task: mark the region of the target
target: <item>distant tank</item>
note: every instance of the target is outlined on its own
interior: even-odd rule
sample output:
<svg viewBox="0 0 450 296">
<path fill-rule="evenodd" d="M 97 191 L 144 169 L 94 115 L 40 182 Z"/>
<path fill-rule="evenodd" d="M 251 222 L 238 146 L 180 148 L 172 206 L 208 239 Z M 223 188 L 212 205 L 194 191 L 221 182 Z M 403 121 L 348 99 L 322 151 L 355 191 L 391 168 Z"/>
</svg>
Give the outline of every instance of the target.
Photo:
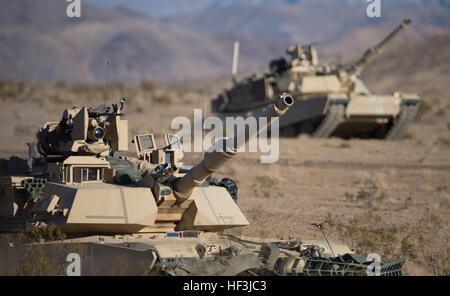
<svg viewBox="0 0 450 296">
<path fill-rule="evenodd" d="M 38 133 L 37 152 L 30 148 L 29 166 L 19 174 L 0 177 L 0 231 L 11 235 L 0 244 L 0 272 L 8 274 L 58 274 L 105 275 L 109 274 L 142 275 L 351 275 L 367 274 L 370 261 L 366 256 L 354 254 L 348 246 L 339 243 L 298 239 L 264 239 L 229 235 L 229 229 L 250 224 L 237 205 L 237 185 L 227 177 L 220 181 L 210 176 L 237 155 L 240 134 L 217 141 L 205 154 L 203 160 L 191 168 L 181 164 L 183 153 L 178 135 L 166 134 L 164 148 L 157 148 L 153 133 L 133 136 L 137 157 L 121 156 L 128 148 L 127 120 L 123 119 L 124 100 L 119 106 L 90 108 L 86 106 L 66 109 L 60 122 L 47 122 Z M 258 116 L 273 119 L 285 113 L 294 102 L 293 97 L 282 95 Z M 404 259 L 381 265 L 381 275 L 400 275 Z M 38 241 L 21 241 L 18 233 L 41 235 Z M 246 127 L 242 132 L 246 141 L 259 133 Z M 66 260 L 75 262 L 77 257 L 81 268 L 67 266 Z"/>
<path fill-rule="evenodd" d="M 356 137 L 365 137 L 391 139 L 400 139 L 415 116 L 420 100 L 419 95 L 396 92 L 392 95 L 374 95 L 369 91 L 360 77 L 360 73 L 367 64 L 383 51 L 385 46 L 410 24 L 411 20 L 404 20 L 400 25 L 376 46 L 368 49 L 358 61 L 348 67 L 337 65 L 319 64 L 317 52 L 314 45 L 303 46 L 299 45 L 292 46 L 287 49 L 287 53 L 292 57 L 290 63 L 283 58 L 270 61 L 270 72 L 263 74 L 255 74 L 238 82 L 236 81 L 238 44 L 235 44 L 232 72 L 234 86 L 222 92 L 211 104 L 213 112 L 225 116 L 233 114 L 252 114 L 264 106 L 273 102 L 274 98 L 282 92 L 290 92 L 297 102 L 280 119 L 280 135 L 285 136 L 296 136 L 301 133 L 307 133 L 319 138 L 337 136 L 345 138 Z"/>
</svg>

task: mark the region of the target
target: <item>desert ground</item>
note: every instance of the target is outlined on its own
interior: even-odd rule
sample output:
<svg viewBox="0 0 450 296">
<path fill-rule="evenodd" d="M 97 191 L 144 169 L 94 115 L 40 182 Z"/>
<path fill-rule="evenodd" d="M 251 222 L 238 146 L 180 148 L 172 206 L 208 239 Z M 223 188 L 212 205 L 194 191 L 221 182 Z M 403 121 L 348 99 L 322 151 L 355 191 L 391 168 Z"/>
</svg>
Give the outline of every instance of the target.
<svg viewBox="0 0 450 296">
<path fill-rule="evenodd" d="M 314 139 L 304 135 L 294 138 L 280 138 L 280 158 L 274 164 L 260 164 L 258 153 L 243 153 L 216 174 L 219 178 L 227 176 L 239 185 L 238 203 L 251 224 L 248 228 L 232 230 L 236 234 L 269 237 L 284 237 L 293 236 L 299 239 L 323 239 L 321 232 L 313 225 L 314 219 L 322 223 L 328 239 L 347 243 L 358 252 L 381 254 L 383 262 L 403 257 L 408 259 L 404 269 L 406 275 L 448 275 L 450 248 L 449 236 L 450 198 L 450 113 L 449 61 L 448 54 L 441 53 L 434 67 L 423 67 L 418 63 L 410 64 L 401 72 L 390 62 L 379 61 L 364 76 L 370 89 L 376 93 L 391 92 L 397 89 L 420 93 L 422 103 L 416 120 L 409 128 L 404 138 L 398 141 L 362 139 Z M 112 83 L 107 87 L 103 85 L 70 85 L 63 82 L 53 83 L 0 82 L 0 159 L 14 156 L 27 157 L 27 142 L 35 142 L 35 133 L 46 121 L 59 121 L 65 108 L 78 105 L 96 106 L 105 103 L 105 92 L 107 104 L 116 103 L 122 96 L 127 99 L 125 113 L 129 121 L 130 155 L 135 147 L 131 143 L 131 135 L 147 132 L 158 134 L 170 132 L 170 122 L 177 116 L 192 116 L 194 108 L 203 108 L 209 116 L 209 102 L 222 88 L 230 86 L 229 77 L 225 76 L 173 85 L 156 85 L 150 82 L 131 84 Z M 203 153 L 185 153 L 185 165 L 192 165 L 201 159 Z M 449 36 L 443 36 L 444 43 L 448 44 Z M 390 72 L 385 75 L 378 74 L 381 70 Z M 386 52 L 388 57 L 396 52 Z M 408 48 L 418 48 L 408 44 Z"/>
</svg>

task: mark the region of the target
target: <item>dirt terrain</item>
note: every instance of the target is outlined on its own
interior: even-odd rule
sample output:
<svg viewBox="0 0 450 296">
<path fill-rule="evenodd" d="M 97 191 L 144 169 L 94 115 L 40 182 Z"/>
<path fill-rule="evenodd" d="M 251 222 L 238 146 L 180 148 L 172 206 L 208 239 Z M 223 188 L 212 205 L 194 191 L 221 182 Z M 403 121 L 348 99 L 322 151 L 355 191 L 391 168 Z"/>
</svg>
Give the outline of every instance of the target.
<svg viewBox="0 0 450 296">
<path fill-rule="evenodd" d="M 304 135 L 294 139 L 280 139 L 280 160 L 273 164 L 259 164 L 259 153 L 244 153 L 220 171 L 217 177 L 230 177 L 239 184 L 239 205 L 246 215 L 251 225 L 243 230 L 232 230 L 236 234 L 270 237 L 287 237 L 291 235 L 300 239 L 323 239 L 322 233 L 312 224 L 315 218 L 324 225 L 324 232 L 330 240 L 344 241 L 357 250 L 366 253 L 379 253 L 385 261 L 401 257 L 409 258 L 404 271 L 410 275 L 449 274 L 450 161 L 450 120 L 448 60 L 443 56 L 438 62 L 447 78 L 433 80 L 432 76 L 420 75 L 421 85 L 410 82 L 420 76 L 401 73 L 402 77 L 395 86 L 418 92 L 424 100 L 417 119 L 410 127 L 404 139 L 397 141 L 350 139 L 313 139 Z M 58 121 L 64 109 L 71 106 L 88 104 L 94 106 L 105 102 L 106 86 L 88 86 L 40 83 L 13 83 L 1 82 L 0 87 L 0 158 L 8 158 L 13 155 L 27 157 L 27 142 L 34 141 L 35 132 L 47 121 Z M 160 133 L 168 132 L 172 119 L 177 116 L 192 116 L 194 108 L 204 108 L 209 116 L 209 102 L 228 82 L 227 77 L 169 86 L 157 86 L 149 82 L 132 85 L 113 84 L 108 87 L 108 104 L 116 103 L 121 96 L 127 99 L 126 116 L 130 124 L 130 135 L 146 132 Z M 368 83 L 370 88 L 378 92 L 391 91 L 393 76 L 385 75 L 377 78 L 377 82 Z M 185 164 L 190 166 L 201 159 L 202 153 L 185 153 Z M 4 162 L 0 162 L 0 170 L 4 169 Z M 383 67 L 383 60 L 376 67 Z M 433 86 L 432 81 L 440 82 Z M 133 147 L 130 142 L 130 154 Z"/>
</svg>

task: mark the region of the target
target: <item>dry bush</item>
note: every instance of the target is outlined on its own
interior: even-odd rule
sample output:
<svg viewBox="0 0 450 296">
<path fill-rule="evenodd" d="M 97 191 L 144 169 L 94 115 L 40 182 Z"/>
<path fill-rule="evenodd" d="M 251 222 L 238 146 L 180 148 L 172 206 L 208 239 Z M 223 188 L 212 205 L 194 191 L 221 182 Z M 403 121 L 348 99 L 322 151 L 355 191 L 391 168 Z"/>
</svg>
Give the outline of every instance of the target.
<svg viewBox="0 0 450 296">
<path fill-rule="evenodd" d="M 428 209 L 426 209 L 424 214 L 415 227 L 415 236 L 417 239 L 417 244 L 422 258 L 422 262 L 436 275 L 450 275 L 450 248 L 447 246 L 441 246 L 438 241 L 441 235 L 441 232 L 443 228 L 443 221 L 439 216 Z"/>
<path fill-rule="evenodd" d="M 403 238 L 400 238 L 403 228 L 395 225 L 388 225 L 378 226 L 382 218 L 368 211 L 368 214 L 363 216 L 355 216 L 346 223 L 339 223 L 335 226 L 341 239 L 347 243 L 357 253 L 365 254 L 374 253 L 378 253 L 384 261 L 391 261 L 403 256 L 402 255 L 400 243 Z"/>
<path fill-rule="evenodd" d="M 15 270 L 10 275 L 37 276 L 47 276 L 64 275 L 66 267 L 66 256 L 71 253 L 76 253 L 82 256 L 84 251 L 84 246 L 76 243 L 66 243 L 58 242 L 53 244 L 44 246 L 39 244 L 27 245 L 22 253 Z"/>
<path fill-rule="evenodd" d="M 446 245 L 439 244 L 440 233 L 443 227 L 443 221 L 438 215 L 429 210 L 425 210 L 425 214 L 412 225 L 402 224 L 398 225 L 394 224 L 386 224 L 381 217 L 369 210 L 365 215 L 353 217 L 346 222 L 340 223 L 335 223 L 336 219 L 329 213 L 326 221 L 332 229 L 336 229 L 341 240 L 350 246 L 356 253 L 360 253 L 366 255 L 370 253 L 378 253 L 385 262 L 391 261 L 403 257 L 423 266 L 427 270 L 436 275 L 450 275 L 450 248 Z"/>
<path fill-rule="evenodd" d="M 404 200 L 393 199 L 389 197 L 383 187 L 374 180 L 369 178 L 361 182 L 353 182 L 360 185 L 356 192 L 352 193 L 347 191 L 343 194 L 342 198 L 347 202 L 351 203 L 352 206 L 356 207 L 369 209 L 377 211 L 380 210 L 402 210 L 406 209 L 410 207 L 413 201 L 411 194 Z"/>
<path fill-rule="evenodd" d="M 148 92 L 153 92 L 155 88 L 155 84 L 149 81 L 143 81 L 140 83 L 140 87 L 143 91 Z"/>
<path fill-rule="evenodd" d="M 360 186 L 360 187 L 356 193 L 345 192 L 343 197 L 347 201 L 358 207 L 362 207 L 377 210 L 384 208 L 386 206 L 387 196 L 385 192 L 382 187 L 377 184 L 377 182 L 372 179 L 365 179 Z"/>
<path fill-rule="evenodd" d="M 22 100 L 23 96 L 27 89 L 27 84 L 23 82 L 1 82 L 0 85 L 0 98 L 5 101 L 12 100 Z"/>
<path fill-rule="evenodd" d="M 424 116 L 424 115 L 428 113 L 432 108 L 429 103 L 428 103 L 424 100 L 422 100 L 419 105 L 416 115 L 417 120 L 418 119 L 422 119 Z"/>
<path fill-rule="evenodd" d="M 261 213 L 264 212 L 264 209 L 262 205 L 260 204 L 258 204 L 247 210 L 245 214 L 249 221 L 254 221 L 259 220 L 257 219 L 261 217 Z"/>
<path fill-rule="evenodd" d="M 351 147 L 350 143 L 346 141 L 342 141 L 343 142 L 339 143 L 339 145 L 332 144 L 334 145 L 332 145 L 327 142 L 326 142 L 322 145 L 325 147 L 333 148 L 344 149 L 351 148 Z"/>
<path fill-rule="evenodd" d="M 152 96 L 152 100 L 157 103 L 161 104 L 165 104 L 170 105 L 172 102 L 172 100 L 170 96 L 164 94 L 162 95 L 156 95 Z"/>
<path fill-rule="evenodd" d="M 7 270 L 4 268 L 1 269 L 1 275 L 37 276 L 65 275 L 66 261 L 67 254 L 76 253 L 82 256 L 84 253 L 85 247 L 78 243 L 70 242 L 63 243 L 61 240 L 65 239 L 66 235 L 53 225 L 45 228 L 41 228 L 33 226 L 27 226 L 22 232 L 12 235 L 4 235 L 2 238 L 12 249 L 17 258 L 17 262 L 13 269 Z"/>
<path fill-rule="evenodd" d="M 450 138 L 446 138 L 440 137 L 438 139 L 438 144 L 439 144 L 447 148 L 450 148 Z"/>
<path fill-rule="evenodd" d="M 252 184 L 252 186 L 251 187 L 255 196 L 267 198 L 277 196 L 282 197 L 283 193 L 279 191 L 278 180 L 269 176 L 261 175 L 263 176 L 257 176 L 255 177 L 256 183 Z"/>
<path fill-rule="evenodd" d="M 445 116 L 446 114 L 445 109 L 440 109 L 436 112 L 436 116 L 441 117 Z"/>
</svg>

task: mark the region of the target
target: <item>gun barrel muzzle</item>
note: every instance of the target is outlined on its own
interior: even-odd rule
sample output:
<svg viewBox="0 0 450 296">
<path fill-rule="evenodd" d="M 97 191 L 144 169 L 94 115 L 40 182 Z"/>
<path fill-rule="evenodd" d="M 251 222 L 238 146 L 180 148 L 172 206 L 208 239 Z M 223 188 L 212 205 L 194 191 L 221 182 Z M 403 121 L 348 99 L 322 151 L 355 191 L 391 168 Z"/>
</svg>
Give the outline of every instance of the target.
<svg viewBox="0 0 450 296">
<path fill-rule="evenodd" d="M 238 134 L 234 137 L 217 141 L 205 154 L 203 160 L 195 166 L 184 176 L 175 180 L 173 184 L 174 193 L 177 199 L 181 201 L 185 200 L 191 195 L 194 188 L 204 182 L 206 178 L 226 164 L 231 159 L 235 157 L 239 148 L 251 139 L 270 126 L 272 120 L 284 114 L 294 102 L 294 100 L 290 95 L 284 94 L 279 97 L 277 101 L 257 116 L 255 118 L 267 117 L 267 123 L 265 126 L 261 126 L 256 130 L 251 131 L 248 125 Z M 238 139 L 245 139 L 239 143 Z"/>
</svg>

